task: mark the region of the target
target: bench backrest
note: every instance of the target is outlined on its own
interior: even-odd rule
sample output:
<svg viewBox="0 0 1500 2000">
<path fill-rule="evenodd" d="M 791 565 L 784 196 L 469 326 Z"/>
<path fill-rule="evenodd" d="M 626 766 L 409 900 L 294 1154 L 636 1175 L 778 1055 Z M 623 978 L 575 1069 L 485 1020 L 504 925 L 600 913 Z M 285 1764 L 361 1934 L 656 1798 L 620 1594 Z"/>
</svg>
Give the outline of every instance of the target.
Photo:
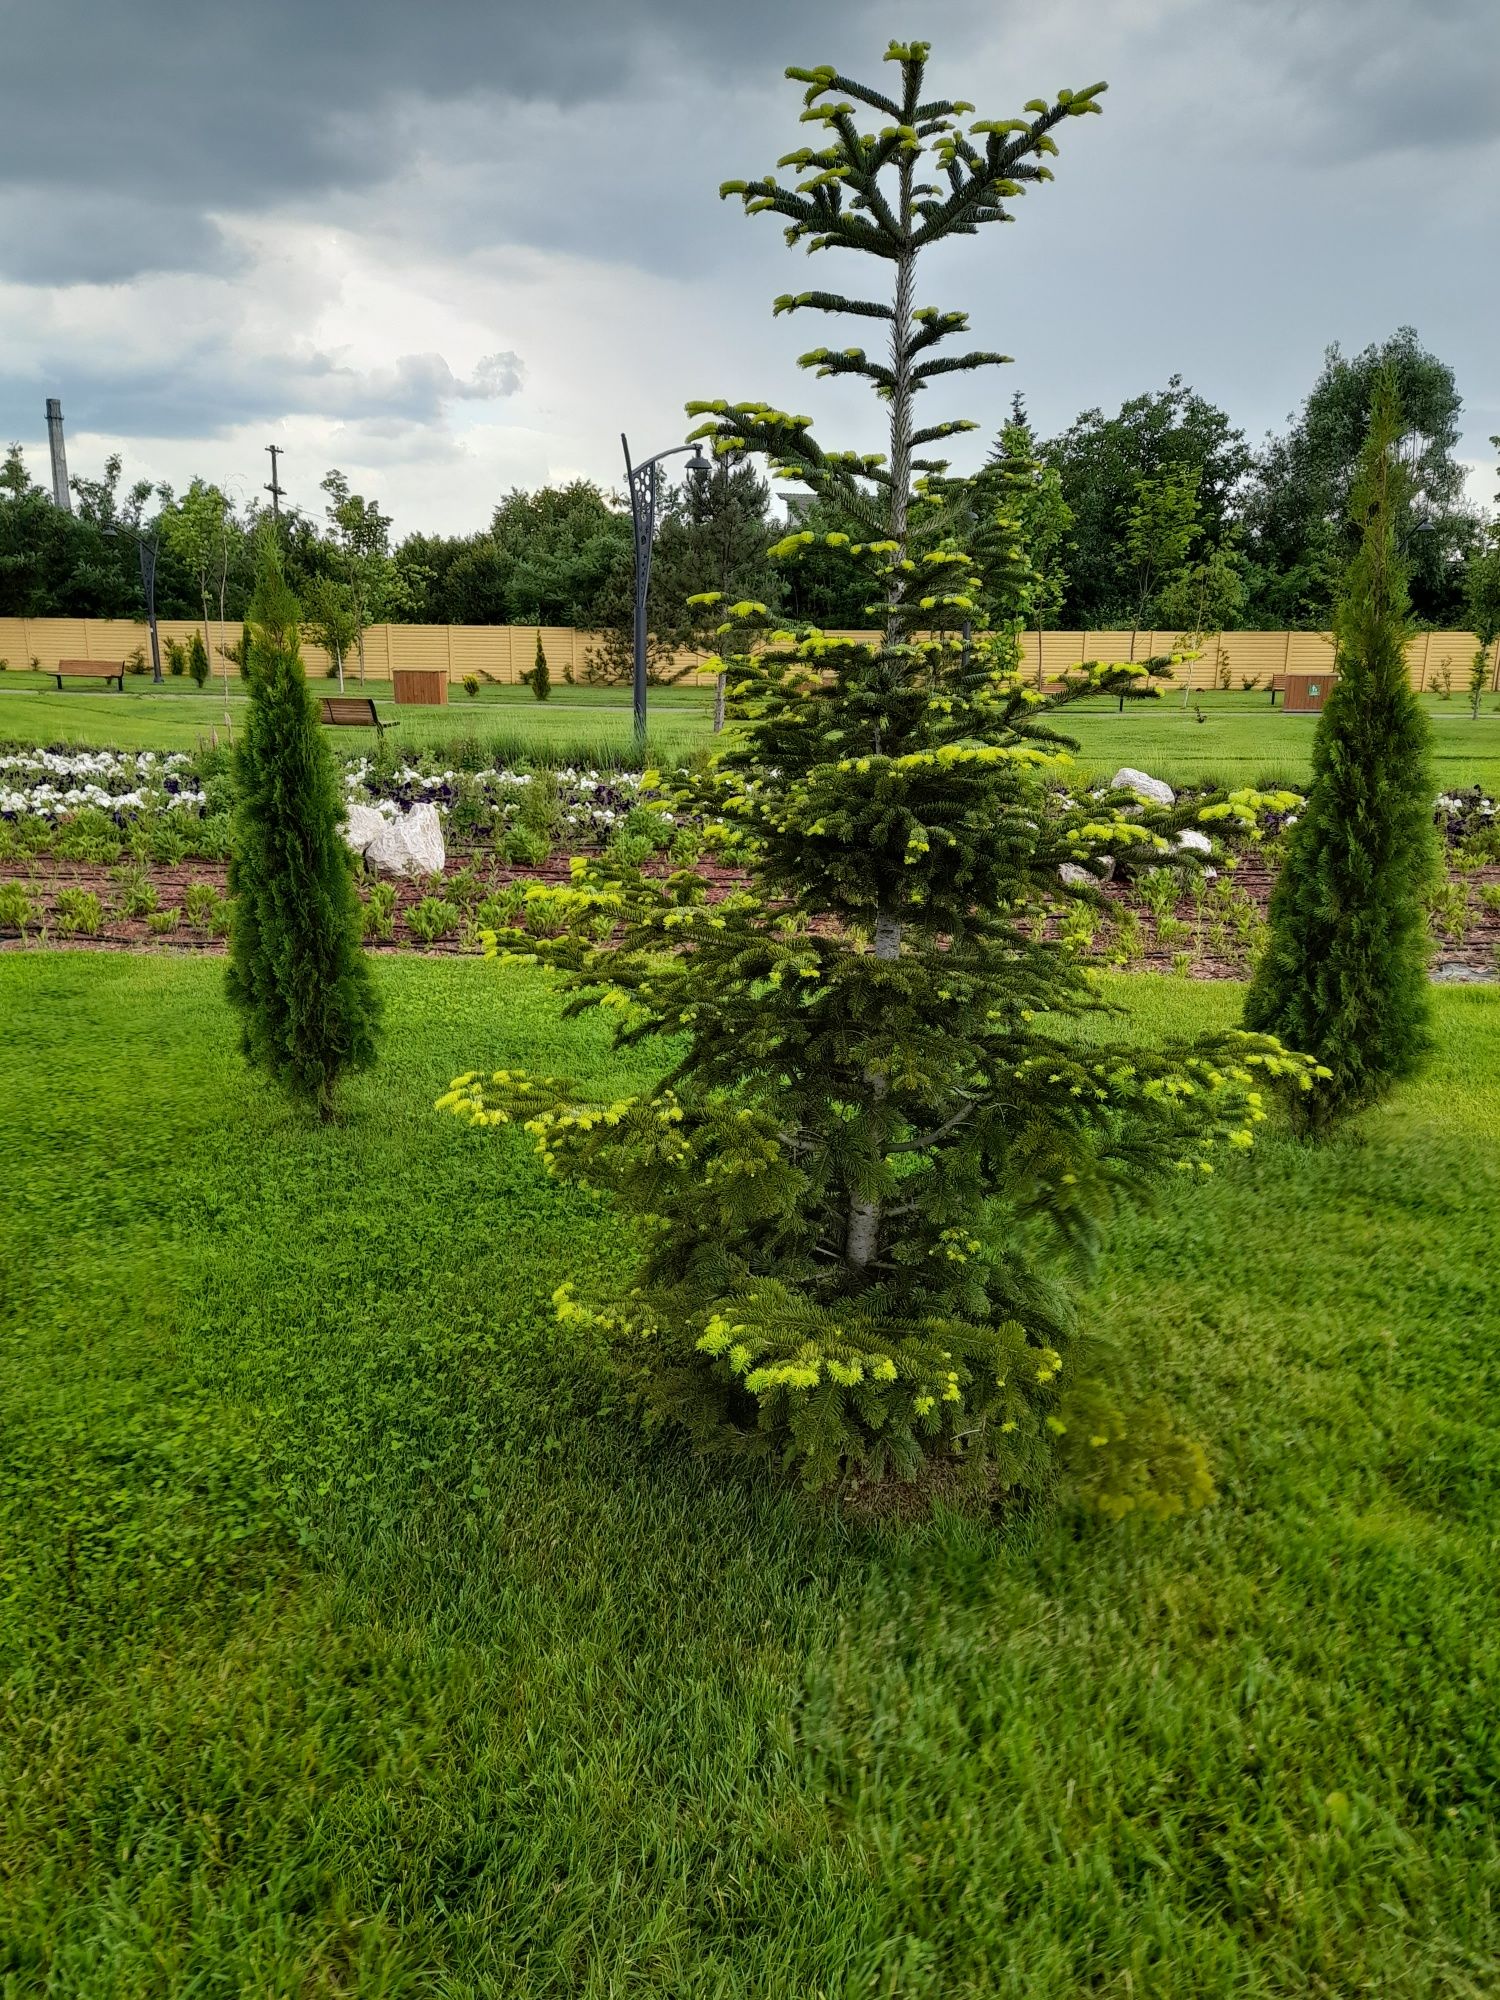
<svg viewBox="0 0 1500 2000">
<path fill-rule="evenodd" d="M 322 720 L 329 725 L 353 725 L 374 726 L 377 720 L 374 700 L 367 697 L 321 697 Z"/>
<path fill-rule="evenodd" d="M 123 663 L 91 660 L 59 660 L 53 670 L 56 674 L 97 677 L 113 677 L 123 673 Z"/>
</svg>

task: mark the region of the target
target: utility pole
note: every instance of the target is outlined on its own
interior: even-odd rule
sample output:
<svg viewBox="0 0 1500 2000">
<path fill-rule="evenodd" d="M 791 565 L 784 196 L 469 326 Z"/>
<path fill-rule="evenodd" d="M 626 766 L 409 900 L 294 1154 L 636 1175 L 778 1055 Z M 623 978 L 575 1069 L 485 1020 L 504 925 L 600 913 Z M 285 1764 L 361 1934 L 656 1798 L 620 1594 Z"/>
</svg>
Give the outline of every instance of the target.
<svg viewBox="0 0 1500 2000">
<path fill-rule="evenodd" d="M 50 454 L 54 505 L 64 512 L 71 513 L 71 500 L 65 451 L 62 407 L 59 398 L 47 398 L 46 403 L 46 417 Z"/>
<path fill-rule="evenodd" d="M 280 514 L 279 502 L 284 490 L 279 484 L 278 467 L 278 457 L 284 449 L 273 443 L 265 447 L 271 458 L 271 481 L 263 488 L 272 496 L 273 518 L 279 522 Z"/>
</svg>

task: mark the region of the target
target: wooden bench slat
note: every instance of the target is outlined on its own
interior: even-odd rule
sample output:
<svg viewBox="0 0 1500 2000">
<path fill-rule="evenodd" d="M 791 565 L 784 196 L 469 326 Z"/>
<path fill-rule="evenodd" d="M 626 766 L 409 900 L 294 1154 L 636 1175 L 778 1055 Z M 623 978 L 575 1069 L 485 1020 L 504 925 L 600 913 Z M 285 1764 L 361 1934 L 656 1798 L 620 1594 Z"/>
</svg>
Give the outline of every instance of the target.
<svg viewBox="0 0 1500 2000">
<path fill-rule="evenodd" d="M 118 681 L 123 693 L 124 663 L 87 660 L 59 660 L 50 671 L 61 689 L 63 677 L 87 677 Z"/>
<path fill-rule="evenodd" d="M 325 725 L 373 727 L 381 731 L 393 725 L 379 717 L 374 699 L 367 697 L 337 696 L 324 696 L 320 698 L 321 718 Z"/>
</svg>

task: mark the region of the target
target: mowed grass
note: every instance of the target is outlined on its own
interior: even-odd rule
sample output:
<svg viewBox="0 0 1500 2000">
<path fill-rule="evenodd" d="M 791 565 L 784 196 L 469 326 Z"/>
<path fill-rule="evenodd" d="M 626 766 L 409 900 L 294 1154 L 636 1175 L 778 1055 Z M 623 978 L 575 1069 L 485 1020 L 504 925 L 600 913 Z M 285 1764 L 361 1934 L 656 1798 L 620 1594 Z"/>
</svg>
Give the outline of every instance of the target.
<svg viewBox="0 0 1500 2000">
<path fill-rule="evenodd" d="M 1124 763 L 1177 783 L 1212 782 L 1235 786 L 1270 780 L 1298 783 L 1308 778 L 1315 717 L 1271 710 L 1264 692 L 1180 694 L 1168 691 L 1158 700 L 1128 703 L 1122 715 L 1113 700 L 1082 701 L 1057 719 L 1057 727 L 1079 741 L 1082 768 L 1090 778 L 1107 778 Z M 8 674 L 0 684 L 0 740 L 136 749 L 190 749 L 225 730 L 222 684 L 198 693 L 188 681 L 169 682 L 163 690 L 130 678 L 123 692 L 58 691 L 35 676 Z M 468 735 L 508 756 L 549 748 L 617 757 L 633 743 L 629 690 L 557 686 L 549 702 L 539 705 L 524 688 L 485 688 L 472 700 L 455 686 L 446 708 L 393 708 L 388 682 L 368 683 L 384 714 L 398 717 L 394 742 L 417 751 Z M 1423 704 L 1433 726 L 1435 779 L 1445 791 L 1482 784 L 1492 796 L 1500 789 L 1500 704 L 1489 695 L 1475 720 L 1464 700 L 1427 696 Z M 683 685 L 650 690 L 649 716 L 652 754 L 684 754 L 711 736 L 712 690 Z M 369 749 L 375 732 L 341 728 L 329 735 L 342 750 Z M 245 699 L 237 682 L 231 684 L 230 719 L 243 716 Z"/>
<path fill-rule="evenodd" d="M 1426 1080 L 1324 1152 L 1275 1140 L 1116 1235 L 1089 1306 L 1209 1442 L 1223 1494 L 1182 1523 L 1113 1529 L 1070 1516 L 869 1526 L 774 1482 L 642 1443 L 599 1355 L 556 1327 L 548 1295 L 566 1274 L 588 1294 L 630 1247 L 587 1196 L 547 1182 L 519 1134 L 476 1134 L 429 1108 L 455 1069 L 524 1061 L 614 1092 L 647 1075 L 588 1023 L 563 1025 L 542 975 L 469 961 L 381 963 L 390 1031 L 382 1070 L 350 1089 L 346 1125 L 320 1131 L 241 1071 L 213 962 L 35 953 L 0 955 L 7 1035 L 0 1121 L 7 1192 L 0 1347 L 0 1994 L 88 2000 L 244 1995 L 722 2000 L 1121 1996 L 1488 1996 L 1499 1990 L 1496 1608 L 1500 1002 L 1480 989 L 1438 995 L 1439 1056 Z M 1236 991 L 1141 979 L 1114 986 L 1146 1034 L 1228 1021 Z"/>
<path fill-rule="evenodd" d="M 170 679 L 159 689 L 148 679 L 127 676 L 123 691 L 82 682 L 59 691 L 51 677 L 11 672 L 0 678 L 0 740 L 132 750 L 191 750 L 237 726 L 246 714 L 248 699 L 238 678 L 230 681 L 227 725 L 223 681 L 213 681 L 200 693 L 189 679 Z M 394 706 L 390 682 L 370 679 L 362 689 L 350 674 L 345 692 L 372 696 L 383 719 L 393 720 L 395 746 L 419 750 L 467 736 L 503 744 L 509 755 L 530 745 L 594 746 L 618 753 L 634 740 L 630 689 L 572 686 L 556 682 L 550 700 L 539 704 L 524 687 L 483 687 L 473 699 L 455 684 L 446 706 Z M 648 719 L 653 748 L 685 752 L 711 734 L 712 690 L 675 685 L 649 690 Z M 335 747 L 352 752 L 374 748 L 375 730 L 343 727 L 328 732 Z M 315 694 L 337 693 L 336 684 L 319 678 L 310 683 Z"/>
<path fill-rule="evenodd" d="M 1205 692 L 1184 696 L 1168 688 L 1158 699 L 1127 703 L 1123 715 L 1114 700 L 1088 700 L 1068 709 L 1057 726 L 1080 743 L 1079 757 L 1092 774 L 1106 779 L 1124 763 L 1177 784 L 1210 782 L 1230 787 L 1285 780 L 1297 785 L 1309 778 L 1316 716 L 1272 710 L 1265 692 Z M 1457 694 L 1447 701 L 1428 695 L 1421 700 L 1432 727 L 1434 776 L 1440 790 L 1451 791 L 1481 784 L 1492 797 L 1500 790 L 1500 701 L 1486 695 L 1477 719 Z"/>
</svg>

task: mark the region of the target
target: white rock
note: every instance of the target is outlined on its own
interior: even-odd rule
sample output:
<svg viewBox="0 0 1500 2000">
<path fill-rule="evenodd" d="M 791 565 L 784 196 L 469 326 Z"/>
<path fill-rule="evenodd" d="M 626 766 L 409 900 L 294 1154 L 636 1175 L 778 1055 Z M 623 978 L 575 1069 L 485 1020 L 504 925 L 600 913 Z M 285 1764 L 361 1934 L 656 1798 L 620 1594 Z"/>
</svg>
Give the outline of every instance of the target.
<svg viewBox="0 0 1500 2000">
<path fill-rule="evenodd" d="M 352 802 L 347 808 L 344 838 L 351 849 L 358 855 L 364 855 L 371 844 L 385 829 L 387 821 L 377 808 Z"/>
<path fill-rule="evenodd" d="M 1100 883 L 1100 878 L 1087 869 L 1070 862 L 1065 862 L 1059 865 L 1058 872 L 1059 878 L 1065 886 L 1080 888 L 1097 888 Z"/>
<path fill-rule="evenodd" d="M 1172 787 L 1165 782 L 1130 767 L 1121 767 L 1111 780 L 1111 790 L 1128 789 L 1147 800 L 1165 805 L 1174 805 L 1176 796 Z"/>
<path fill-rule="evenodd" d="M 1181 829 L 1175 837 L 1175 846 L 1180 849 L 1207 854 L 1212 852 L 1212 841 L 1206 834 L 1194 829 Z"/>
<path fill-rule="evenodd" d="M 423 804 L 387 822 L 383 820 L 379 831 L 364 851 L 367 865 L 382 873 L 400 876 L 419 877 L 439 872 L 443 869 L 445 856 L 440 817 L 435 806 Z"/>
</svg>

